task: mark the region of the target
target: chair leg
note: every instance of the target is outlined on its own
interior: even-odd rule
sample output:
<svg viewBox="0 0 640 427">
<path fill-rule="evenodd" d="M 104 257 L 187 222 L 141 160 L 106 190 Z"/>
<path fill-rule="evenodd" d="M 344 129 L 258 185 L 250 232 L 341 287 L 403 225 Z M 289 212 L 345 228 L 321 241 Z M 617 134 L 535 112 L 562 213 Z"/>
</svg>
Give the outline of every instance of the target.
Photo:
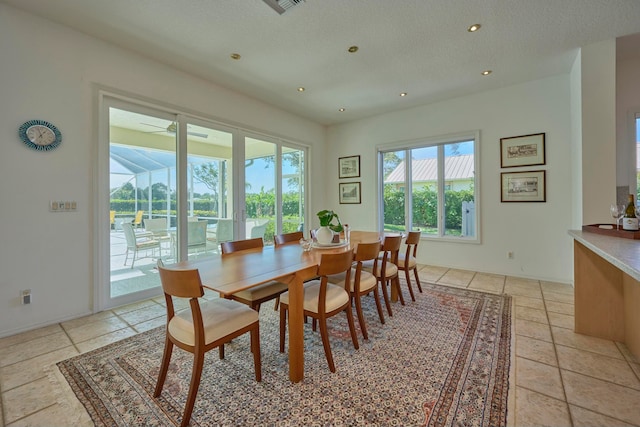
<svg viewBox="0 0 640 427">
<path fill-rule="evenodd" d="M 387 307 L 387 311 L 389 316 L 393 316 L 390 302 L 388 293 L 386 287 L 386 282 L 382 280 L 378 281 L 380 282 L 386 307 Z"/>
<path fill-rule="evenodd" d="M 359 294 L 354 296 L 356 309 L 358 320 L 361 330 L 363 337 L 366 341 L 368 339 L 368 335 L 366 327 L 366 325 L 364 317 L 362 310 L 361 302 L 361 298 Z"/>
<path fill-rule="evenodd" d="M 224 359 L 225 355 L 225 351 L 224 344 L 221 344 L 219 347 L 219 358 L 220 360 Z"/>
<path fill-rule="evenodd" d="M 132 270 L 136 259 L 137 252 L 137 248 L 136 250 L 134 250 L 132 258 L 132 262 L 131 266 Z"/>
<path fill-rule="evenodd" d="M 381 324 L 385 324 L 385 322 L 382 308 L 381 304 L 378 290 L 377 285 L 373 290 L 374 295 L 374 299 L 376 303 L 376 306 Z"/>
<path fill-rule="evenodd" d="M 423 292 L 421 286 L 420 281 L 418 276 L 418 272 L 417 268 L 414 268 L 414 274 L 416 281 L 419 292 L 421 293 Z"/>
<path fill-rule="evenodd" d="M 126 266 L 126 263 L 128 259 L 129 252 L 129 248 L 127 248 L 125 254 L 124 266 Z"/>
<path fill-rule="evenodd" d="M 319 319 L 320 327 L 320 332 L 323 344 L 325 355 L 331 372 L 335 372 L 335 367 L 329 342 L 327 326 L 326 322 L 326 318 L 321 318 L 323 319 Z M 351 324 L 350 327 L 351 329 Z"/>
<path fill-rule="evenodd" d="M 279 307 L 279 295 L 275 300 L 274 311 L 277 311 Z"/>
<path fill-rule="evenodd" d="M 403 295 L 400 285 L 399 277 L 397 274 L 396 277 L 390 280 L 391 285 L 396 287 L 399 299 L 400 299 L 401 305 L 405 306 L 405 301 Z"/>
<path fill-rule="evenodd" d="M 350 303 L 346 309 L 345 308 L 346 312 L 349 326 L 354 347 L 357 351 L 359 349 L 359 345 L 356 333 L 355 327 L 352 310 L 351 304 Z"/>
<path fill-rule="evenodd" d="M 251 349 L 253 353 L 254 362 L 254 366 L 256 381 L 261 383 L 261 360 L 260 347 L 259 330 L 259 326 L 257 323 L 255 328 L 251 330 L 250 335 L 251 333 Z"/>
<path fill-rule="evenodd" d="M 194 363 L 192 371 L 191 383 L 189 388 L 189 392 L 181 424 L 181 427 L 185 427 L 189 424 L 200 382 L 204 361 L 204 352 L 196 352 L 194 355 Z"/>
<path fill-rule="evenodd" d="M 280 352 L 284 354 L 284 346 L 286 329 L 287 313 L 287 309 L 288 305 L 280 304 Z"/>
<path fill-rule="evenodd" d="M 409 272 L 409 270 L 407 269 L 405 270 L 404 271 L 407 284 L 410 294 L 412 301 L 416 302 L 415 298 L 411 283 Z"/>
<path fill-rule="evenodd" d="M 171 357 L 173 348 L 173 344 L 167 336 L 165 340 L 165 344 L 163 356 L 156 386 L 153 396 L 155 397 L 159 397 L 162 391 L 163 386 L 166 378 Z"/>
</svg>

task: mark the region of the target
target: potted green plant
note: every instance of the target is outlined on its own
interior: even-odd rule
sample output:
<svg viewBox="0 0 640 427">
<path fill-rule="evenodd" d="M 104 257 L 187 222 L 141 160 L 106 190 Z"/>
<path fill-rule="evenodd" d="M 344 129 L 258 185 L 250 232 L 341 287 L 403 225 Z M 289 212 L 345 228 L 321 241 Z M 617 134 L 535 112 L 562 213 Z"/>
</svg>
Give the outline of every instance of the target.
<svg viewBox="0 0 640 427">
<path fill-rule="evenodd" d="M 340 221 L 338 214 L 331 210 L 323 210 L 316 213 L 320 221 L 320 228 L 316 232 L 316 239 L 319 244 L 328 244 L 332 242 L 334 233 L 338 233 L 342 231 L 343 227 Z M 333 223 L 334 218 L 337 222 L 337 224 Z"/>
</svg>

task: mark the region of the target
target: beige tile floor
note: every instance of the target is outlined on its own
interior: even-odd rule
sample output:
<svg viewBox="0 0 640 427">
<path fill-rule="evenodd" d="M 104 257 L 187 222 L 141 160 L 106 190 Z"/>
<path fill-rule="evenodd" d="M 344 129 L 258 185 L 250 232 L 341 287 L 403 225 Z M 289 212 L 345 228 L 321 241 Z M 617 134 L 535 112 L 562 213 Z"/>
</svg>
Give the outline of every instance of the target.
<svg viewBox="0 0 640 427">
<path fill-rule="evenodd" d="M 634 358 L 623 344 L 573 333 L 573 289 L 570 285 L 430 266 L 421 266 L 420 276 L 423 281 L 496 293 L 507 293 L 514 297 L 513 323 L 514 327 L 513 355 L 510 379 L 510 398 L 509 425 L 526 426 L 640 426 L 640 362 Z M 91 426 L 92 422 L 55 367 L 57 362 L 163 324 L 165 315 L 162 297 L 149 300 L 0 339 L 0 371 L 1 413 L 0 426 Z M 214 294 L 207 294 L 206 298 L 215 298 Z"/>
</svg>

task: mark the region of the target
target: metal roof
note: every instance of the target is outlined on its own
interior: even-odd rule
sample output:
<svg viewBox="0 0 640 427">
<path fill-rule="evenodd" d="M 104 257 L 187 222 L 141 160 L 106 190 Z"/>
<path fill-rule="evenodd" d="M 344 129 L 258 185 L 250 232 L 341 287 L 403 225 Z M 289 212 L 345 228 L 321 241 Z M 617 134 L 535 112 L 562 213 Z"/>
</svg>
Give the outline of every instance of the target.
<svg viewBox="0 0 640 427">
<path fill-rule="evenodd" d="M 445 180 L 449 181 L 473 179 L 474 174 L 474 157 L 471 153 L 467 155 L 451 156 L 445 157 Z M 420 182 L 437 181 L 437 158 L 428 158 L 426 159 L 416 159 L 412 160 L 412 182 Z M 389 175 L 385 180 L 385 184 L 397 183 L 401 183 L 405 182 L 405 163 L 403 160 Z"/>
<path fill-rule="evenodd" d="M 141 173 L 171 168 L 175 168 L 176 164 L 176 155 L 172 152 L 127 146 L 112 143 L 110 146 L 110 174 L 136 175 Z M 215 159 L 207 159 L 197 156 L 188 156 L 188 163 L 195 164 L 210 162 Z"/>
</svg>

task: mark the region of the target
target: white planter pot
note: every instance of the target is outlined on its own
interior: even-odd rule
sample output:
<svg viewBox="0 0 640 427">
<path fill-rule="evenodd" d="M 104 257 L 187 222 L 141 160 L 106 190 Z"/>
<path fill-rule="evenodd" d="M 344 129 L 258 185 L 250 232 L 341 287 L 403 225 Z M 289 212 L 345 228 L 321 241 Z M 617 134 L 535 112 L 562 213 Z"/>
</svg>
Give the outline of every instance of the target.
<svg viewBox="0 0 640 427">
<path fill-rule="evenodd" d="M 324 226 L 317 229 L 315 235 L 316 233 L 316 239 L 319 244 L 329 244 L 332 242 L 334 233 L 328 226 Z"/>
</svg>

